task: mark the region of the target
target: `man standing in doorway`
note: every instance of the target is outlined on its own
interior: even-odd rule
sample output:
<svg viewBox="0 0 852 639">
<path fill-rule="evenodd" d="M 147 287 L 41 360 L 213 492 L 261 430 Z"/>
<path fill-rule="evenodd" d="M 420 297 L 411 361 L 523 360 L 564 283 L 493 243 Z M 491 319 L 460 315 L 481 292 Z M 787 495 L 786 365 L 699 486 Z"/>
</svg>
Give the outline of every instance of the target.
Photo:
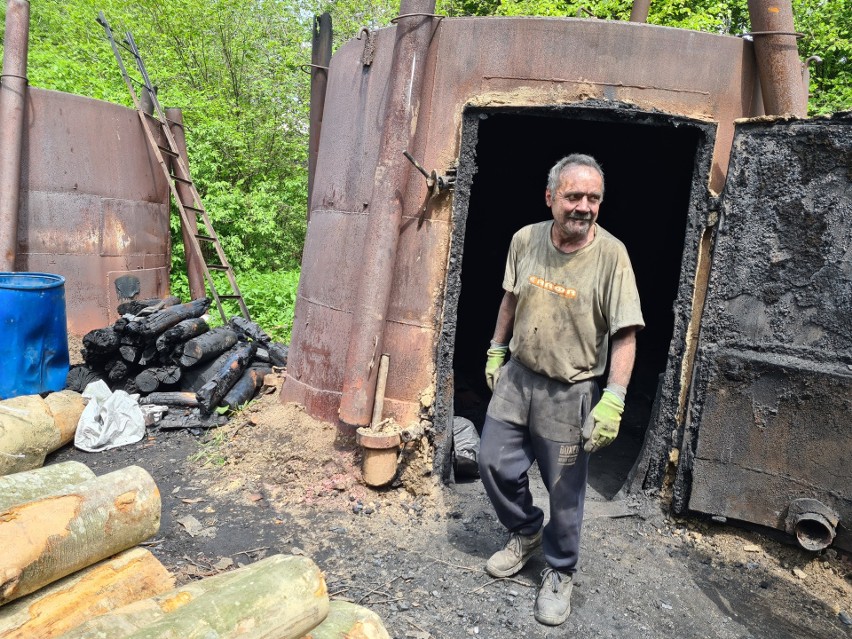
<svg viewBox="0 0 852 639">
<path fill-rule="evenodd" d="M 486 378 L 493 393 L 483 430 L 479 459 L 482 481 L 500 520 L 510 533 L 508 544 L 489 559 L 485 570 L 495 578 L 517 574 L 541 544 L 547 564 L 535 602 L 535 620 L 548 625 L 559 625 L 569 617 L 573 574 L 578 560 L 589 454 L 612 442 L 617 435 L 635 355 L 636 334 L 644 325 L 635 278 L 624 244 L 595 223 L 604 197 L 604 173 L 594 157 L 574 153 L 560 160 L 550 171 L 545 195 L 554 219 L 527 226 L 513 235 L 503 281 L 504 293 L 486 366 Z M 527 472 L 536 460 L 549 495 L 550 519 L 545 527 L 543 511 L 533 504 Z M 610 369 L 606 387 L 601 396 L 596 382 L 606 367 L 611 341 Z M 508 350 L 512 356 L 503 367 Z"/>
</svg>

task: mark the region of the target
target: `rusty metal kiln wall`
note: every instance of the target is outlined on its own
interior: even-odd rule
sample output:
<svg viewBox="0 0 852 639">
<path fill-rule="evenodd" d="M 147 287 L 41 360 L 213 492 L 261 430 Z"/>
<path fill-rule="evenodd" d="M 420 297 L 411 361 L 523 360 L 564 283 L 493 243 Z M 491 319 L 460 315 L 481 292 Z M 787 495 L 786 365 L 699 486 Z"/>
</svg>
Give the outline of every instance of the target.
<svg viewBox="0 0 852 639">
<path fill-rule="evenodd" d="M 56 273 L 66 278 L 66 300 L 69 331 L 79 335 L 115 320 L 118 301 L 114 279 L 129 274 L 139 279 L 139 298 L 162 297 L 169 291 L 169 224 L 168 185 L 149 149 L 136 112 L 122 106 L 65 93 L 29 88 L 25 115 L 16 270 Z"/>
<path fill-rule="evenodd" d="M 717 124 L 714 158 L 707 184 L 716 192 L 723 184 L 735 119 L 761 113 L 756 104 L 756 75 L 751 44 L 738 38 L 632 23 L 575 19 L 519 18 L 462 18 L 436 20 L 426 59 L 416 59 L 425 76 L 414 123 L 413 156 L 429 169 L 445 170 L 459 158 L 464 108 L 536 107 L 606 101 Z M 301 402 L 311 415 L 333 423 L 338 416 L 347 350 L 353 325 L 361 320 L 352 316 L 358 279 L 372 239 L 366 233 L 378 154 L 384 127 L 395 27 L 374 32 L 374 42 L 351 40 L 332 57 L 292 339 L 290 361 L 281 400 Z M 406 425 L 434 400 L 436 346 L 441 327 L 453 218 L 453 195 L 440 196 L 424 210 L 428 197 L 426 184 L 415 174 L 402 198 L 403 216 L 382 350 L 391 356 L 384 407 L 385 414 Z M 375 53 L 370 65 L 363 64 L 362 53 L 372 43 Z"/>
</svg>

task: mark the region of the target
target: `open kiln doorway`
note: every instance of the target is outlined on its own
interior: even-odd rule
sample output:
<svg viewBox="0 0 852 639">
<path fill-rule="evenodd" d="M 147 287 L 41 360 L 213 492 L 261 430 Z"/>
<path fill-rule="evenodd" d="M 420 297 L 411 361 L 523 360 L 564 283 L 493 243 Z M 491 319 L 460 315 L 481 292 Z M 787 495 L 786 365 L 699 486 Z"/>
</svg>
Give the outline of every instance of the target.
<svg viewBox="0 0 852 639">
<path fill-rule="evenodd" d="M 592 457 L 589 481 L 590 487 L 609 499 L 620 490 L 639 454 L 651 417 L 652 405 L 668 361 L 674 333 L 674 307 L 681 284 L 681 269 L 694 185 L 707 183 L 708 175 L 695 177 L 698 155 L 712 153 L 712 127 L 673 116 L 609 107 L 570 106 L 544 108 L 468 109 L 465 113 L 457 192 L 454 207 L 454 229 L 445 315 L 454 315 L 455 322 L 443 322 L 455 328 L 448 373 L 453 377 L 452 413 L 471 419 L 480 431 L 490 395 L 484 379 L 485 352 L 491 339 L 502 294 L 502 280 L 508 248 L 513 233 L 525 225 L 552 218 L 544 198 L 548 171 L 561 157 L 576 152 L 592 155 L 603 165 L 607 191 L 597 222 L 626 244 L 636 275 L 646 326 L 637 337 L 637 356 L 620 433 L 615 443 Z M 452 284 L 458 281 L 456 296 Z"/>
</svg>

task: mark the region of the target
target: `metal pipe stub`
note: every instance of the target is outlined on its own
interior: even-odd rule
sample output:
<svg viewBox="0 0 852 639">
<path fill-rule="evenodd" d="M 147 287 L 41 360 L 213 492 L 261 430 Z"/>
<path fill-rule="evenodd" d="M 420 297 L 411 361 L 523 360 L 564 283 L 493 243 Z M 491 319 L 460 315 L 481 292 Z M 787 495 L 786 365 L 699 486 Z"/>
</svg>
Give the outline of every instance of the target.
<svg viewBox="0 0 852 639">
<path fill-rule="evenodd" d="M 787 532 L 794 535 L 801 546 L 807 550 L 818 551 L 827 547 L 833 542 L 839 520 L 839 515 L 816 499 L 802 498 L 791 502 L 785 522 Z"/>
</svg>

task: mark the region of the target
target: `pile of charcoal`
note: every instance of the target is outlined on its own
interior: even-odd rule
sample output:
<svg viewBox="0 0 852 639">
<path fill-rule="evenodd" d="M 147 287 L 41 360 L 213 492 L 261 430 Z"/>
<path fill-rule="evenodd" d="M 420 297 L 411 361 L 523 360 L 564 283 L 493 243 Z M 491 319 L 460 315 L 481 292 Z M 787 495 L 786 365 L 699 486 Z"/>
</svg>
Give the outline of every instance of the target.
<svg viewBox="0 0 852 639">
<path fill-rule="evenodd" d="M 207 297 L 182 304 L 178 298 L 171 298 L 128 302 L 117 307 L 121 318 L 110 326 L 94 330 L 84 336 L 82 354 L 85 364 L 73 367 L 68 374 L 67 387 L 82 393 L 88 383 L 102 378 L 111 389 L 140 395 L 140 404 L 168 407 L 168 414 L 159 425 L 165 428 L 204 428 L 218 425 L 227 420 L 224 413 L 242 406 L 253 398 L 274 366 L 286 367 L 288 346 L 272 340 L 257 324 L 242 317 L 233 317 L 226 326 L 210 329 L 206 317 L 211 302 Z"/>
</svg>

